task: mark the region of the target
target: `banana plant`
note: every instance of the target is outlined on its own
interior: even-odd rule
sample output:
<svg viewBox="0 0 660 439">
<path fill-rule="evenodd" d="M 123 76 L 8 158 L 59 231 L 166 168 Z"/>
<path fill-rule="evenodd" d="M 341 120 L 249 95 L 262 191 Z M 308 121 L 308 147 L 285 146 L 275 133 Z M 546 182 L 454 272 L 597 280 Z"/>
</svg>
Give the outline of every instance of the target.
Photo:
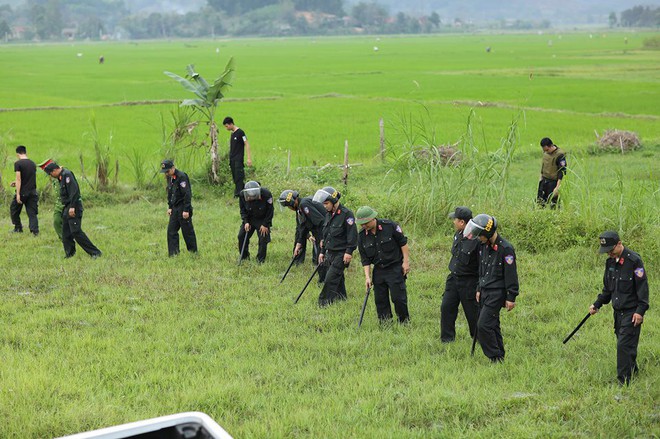
<svg viewBox="0 0 660 439">
<path fill-rule="evenodd" d="M 214 183 L 218 183 L 218 131 L 215 119 L 215 114 L 219 103 L 225 96 L 226 89 L 231 86 L 231 82 L 235 71 L 235 64 L 232 56 L 226 66 L 223 73 L 210 84 L 197 72 L 192 64 L 186 67 L 187 74 L 185 78 L 168 71 L 163 72 L 168 76 L 174 79 L 178 82 L 188 91 L 192 92 L 197 98 L 191 99 L 186 99 L 181 102 L 180 106 L 191 106 L 204 115 L 209 126 L 209 136 L 211 140 L 211 155 L 212 161 L 211 176 Z"/>
</svg>

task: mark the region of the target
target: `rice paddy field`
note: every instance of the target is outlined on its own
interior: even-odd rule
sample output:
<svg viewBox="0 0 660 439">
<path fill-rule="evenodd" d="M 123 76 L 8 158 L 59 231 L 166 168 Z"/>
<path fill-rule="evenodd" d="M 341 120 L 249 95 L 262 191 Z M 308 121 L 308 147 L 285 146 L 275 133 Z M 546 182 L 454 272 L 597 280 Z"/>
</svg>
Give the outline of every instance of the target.
<svg viewBox="0 0 660 439">
<path fill-rule="evenodd" d="M 184 411 L 205 411 L 235 437 L 383 437 L 388 438 L 505 437 L 660 437 L 660 331 L 656 300 L 660 269 L 660 53 L 641 48 L 652 32 L 594 33 L 353 37 L 0 45 L 0 166 L 4 212 L 0 222 L 0 438 L 47 438 Z M 379 325 L 372 301 L 359 331 L 357 321 L 364 296 L 364 279 L 357 255 L 347 272 L 348 301 L 325 309 L 315 306 L 319 288 L 313 283 L 296 306 L 292 303 L 312 271 L 311 262 L 295 268 L 280 286 L 279 281 L 290 260 L 295 220 L 292 212 L 276 210 L 267 262 L 236 265 L 239 209 L 227 186 L 209 187 L 203 180 L 208 157 L 204 148 L 179 151 L 176 164 L 192 175 L 199 254 L 166 258 L 166 198 L 160 178 L 155 178 L 177 101 L 193 97 L 163 71 L 184 75 L 188 63 L 207 79 L 218 77 L 231 56 L 236 60 L 236 79 L 217 110 L 218 123 L 228 114 L 247 132 L 255 165 L 249 174 L 277 195 L 290 187 L 308 196 L 325 184 L 337 187 L 352 210 L 366 203 L 400 224 L 410 240 L 412 272 L 408 280 L 411 325 Z M 516 246 L 521 292 L 515 310 L 501 315 L 507 362 L 493 366 L 479 351 L 471 358 L 468 329 L 461 310 L 454 344 L 439 342 L 439 316 L 453 230 L 445 215 L 458 204 L 497 216 L 502 234 Z M 616 345 L 610 305 L 589 320 L 566 346 L 560 342 L 582 318 L 602 287 L 603 257 L 597 254 L 599 232 L 613 228 L 645 261 L 651 292 L 637 356 L 641 372 L 629 388 L 616 383 Z M 33 161 L 53 158 L 80 177 L 86 210 L 83 227 L 105 255 L 93 261 L 82 252 L 67 260 L 52 228 L 53 194 L 45 174 L 39 173 L 41 235 L 10 234 L 9 206 L 15 146 L 25 144 Z M 534 201 L 541 162 L 540 138 L 548 136 L 568 152 L 569 172 L 562 187 L 563 208 L 554 211 L 535 208 Z M 634 151 L 601 152 L 596 138 L 611 129 L 636 131 L 643 147 Z M 419 160 L 414 150 L 453 144 L 466 159 L 461 166 L 439 168 Z M 109 190 L 96 190 L 94 138 L 101 142 L 120 171 Z M 349 144 L 350 173 L 347 187 L 340 181 L 345 141 Z M 386 158 L 380 156 L 379 118 L 384 119 Z M 220 129 L 221 153 L 227 150 L 228 133 Z"/>
</svg>

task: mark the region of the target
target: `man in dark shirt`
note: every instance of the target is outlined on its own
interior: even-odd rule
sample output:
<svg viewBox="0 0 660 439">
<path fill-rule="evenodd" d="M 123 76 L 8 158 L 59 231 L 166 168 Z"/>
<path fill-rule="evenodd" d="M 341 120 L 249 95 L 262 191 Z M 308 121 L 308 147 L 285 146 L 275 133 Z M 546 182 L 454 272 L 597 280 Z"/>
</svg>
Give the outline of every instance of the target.
<svg viewBox="0 0 660 439">
<path fill-rule="evenodd" d="M 481 308 L 477 323 L 477 337 L 484 353 L 492 362 L 500 362 L 504 361 L 505 352 L 500 327 L 500 311 L 503 306 L 510 312 L 515 306 L 515 301 L 519 291 L 515 252 L 513 246 L 497 233 L 497 220 L 490 215 L 480 214 L 469 221 L 463 233 L 469 240 L 478 238 L 481 242 L 479 249 L 479 284 L 477 288 L 476 299 L 480 304 Z"/>
<path fill-rule="evenodd" d="M 357 210 L 356 224 L 360 225 L 362 230 L 358 235 L 358 247 L 365 275 L 365 285 L 367 289 L 373 286 L 375 303 L 378 317 L 381 322 L 389 321 L 393 318 L 390 303 L 390 296 L 400 323 L 405 323 L 409 321 L 409 315 L 407 303 L 406 278 L 410 271 L 409 258 L 409 249 L 407 243 L 407 238 L 398 224 L 390 220 L 377 218 L 377 212 L 369 206 L 364 206 Z M 372 264 L 373 266 L 373 283 L 370 274 Z"/>
<path fill-rule="evenodd" d="M 248 181 L 242 191 L 242 196 L 239 201 L 242 224 L 238 236 L 238 244 L 239 254 L 242 250 L 242 255 L 243 259 L 249 259 L 249 241 L 254 232 L 258 231 L 259 244 L 258 245 L 257 262 L 261 263 L 265 262 L 267 251 L 267 246 L 271 239 L 270 231 L 274 212 L 273 199 L 271 192 L 266 188 L 261 187 L 259 183 L 255 181 Z M 245 247 L 243 251 L 243 244 L 245 240 Z"/>
<path fill-rule="evenodd" d="M 608 253 L 603 280 L 603 288 L 602 293 L 598 295 L 597 300 L 590 306 L 589 313 L 593 315 L 598 312 L 602 305 L 612 302 L 612 306 L 614 313 L 614 327 L 617 338 L 617 378 L 621 384 L 628 385 L 632 377 L 639 371 L 636 360 L 638 344 L 645 312 L 649 307 L 649 290 L 647 277 L 642 259 L 639 254 L 623 246 L 618 233 L 611 231 L 607 231 L 600 235 L 600 253 Z"/>
<path fill-rule="evenodd" d="M 478 314 L 478 308 L 476 300 L 476 295 L 478 280 L 479 263 L 478 258 L 478 241 L 466 238 L 463 233 L 466 225 L 472 217 L 470 208 L 459 206 L 449 216 L 453 221 L 455 232 L 451 252 L 452 256 L 449 265 L 450 273 L 447 278 L 444 293 L 441 304 L 441 341 L 447 343 L 455 340 L 455 324 L 458 313 L 459 303 L 461 304 L 468 323 L 470 334 L 473 338 L 476 329 Z"/>
<path fill-rule="evenodd" d="M 565 153 L 553 143 L 551 139 L 546 137 L 541 140 L 540 144 L 544 152 L 537 196 L 537 203 L 543 207 L 547 204 L 552 208 L 558 207 L 559 192 L 562 180 L 566 172 L 567 166 Z"/>
<path fill-rule="evenodd" d="M 168 252 L 170 257 L 174 256 L 179 254 L 179 228 L 181 231 L 188 251 L 195 254 L 198 251 L 195 232 L 192 220 L 193 210 L 191 203 L 192 195 L 190 181 L 186 173 L 177 169 L 172 160 L 164 160 L 161 164 L 161 168 L 160 172 L 166 174 L 168 185 L 168 208 L 169 222 L 167 230 L 167 234 Z"/>
<path fill-rule="evenodd" d="M 317 263 L 320 250 L 320 244 L 323 238 L 323 227 L 326 212 L 324 206 L 320 203 L 313 201 L 312 197 L 301 198 L 298 192 L 293 190 L 285 190 L 281 194 L 278 200 L 281 206 L 286 207 L 296 212 L 296 227 L 295 242 L 293 254 L 295 258 L 300 258 L 304 260 L 304 252 L 306 241 L 311 233 L 314 242 L 313 257 L 314 263 Z M 322 264 L 318 269 L 319 278 L 319 282 L 324 282 L 326 267 Z"/>
<path fill-rule="evenodd" d="M 244 185 L 245 174 L 244 171 L 244 160 L 245 152 L 247 152 L 247 167 L 252 166 L 250 146 L 245 133 L 242 129 L 236 126 L 232 118 L 228 116 L 223 120 L 223 124 L 227 130 L 231 132 L 230 139 L 230 146 L 229 161 L 232 174 L 232 178 L 235 185 L 234 197 L 239 198 Z"/>
<path fill-rule="evenodd" d="M 352 254 L 357 247 L 357 231 L 354 214 L 339 202 L 341 194 L 332 187 L 324 187 L 315 193 L 313 201 L 322 203 L 327 213 L 324 223 L 323 233 L 322 250 L 318 260 L 319 264 L 324 264 L 328 267 L 325 278 L 325 283 L 318 299 L 319 306 L 324 307 L 329 305 L 338 300 L 346 300 L 347 296 L 345 285 L 345 276 L 344 271 L 349 265 L 352 259 Z"/>
<path fill-rule="evenodd" d="M 59 181 L 60 187 L 60 199 L 64 207 L 62 213 L 63 218 L 62 227 L 62 241 L 66 258 L 72 257 L 76 252 L 76 242 L 85 251 L 94 258 L 100 257 L 102 253 L 89 239 L 82 229 L 83 207 L 82 201 L 78 184 L 74 174 L 69 170 L 60 166 L 54 162 L 49 163 L 43 170 L 53 178 Z"/>
<path fill-rule="evenodd" d="M 15 181 L 11 183 L 11 186 L 16 188 L 16 194 L 10 205 L 10 215 L 14 228 L 13 232 L 21 233 L 23 230 L 20 215 L 23 206 L 25 206 L 29 221 L 29 228 L 32 234 L 36 236 L 39 232 L 38 219 L 38 201 L 39 197 L 36 187 L 36 164 L 28 158 L 25 146 L 19 145 L 16 149 L 18 160 L 14 163 Z"/>
</svg>

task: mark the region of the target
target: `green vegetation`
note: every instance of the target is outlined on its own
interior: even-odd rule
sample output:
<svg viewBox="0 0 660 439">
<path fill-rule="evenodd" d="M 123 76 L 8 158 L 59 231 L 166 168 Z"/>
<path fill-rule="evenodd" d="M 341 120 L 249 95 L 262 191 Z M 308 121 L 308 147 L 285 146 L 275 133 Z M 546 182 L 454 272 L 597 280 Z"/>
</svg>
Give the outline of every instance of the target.
<svg viewBox="0 0 660 439">
<path fill-rule="evenodd" d="M 15 144 L 25 144 L 35 162 L 51 156 L 80 176 L 80 157 L 90 173 L 96 160 L 95 144 L 122 170 L 107 191 L 94 191 L 94 182 L 81 183 L 86 210 L 84 228 L 105 255 L 93 261 L 81 253 L 67 261 L 52 229 L 52 190 L 43 173 L 37 178 L 44 197 L 40 210 L 41 236 L 6 236 L 0 250 L 0 317 L 4 331 L 0 332 L 0 437 L 50 437 L 182 411 L 199 410 L 208 413 L 235 437 L 653 437 L 659 435 L 660 355 L 657 291 L 660 274 L 660 107 L 660 59 L 641 45 L 651 34 L 500 35 L 215 41 L 23 46 L 1 46 L 3 95 L 0 126 L 0 174 L 8 193 Z M 412 325 L 379 327 L 371 301 L 361 331 L 356 330 L 365 281 L 357 259 L 347 272 L 348 301 L 324 310 L 316 307 L 317 288 L 311 285 L 297 306 L 291 303 L 311 272 L 311 264 L 294 268 L 282 285 L 277 286 L 292 250 L 294 217 L 290 211 L 276 211 L 267 263 L 259 266 L 253 260 L 237 267 L 238 205 L 224 184 L 208 186 L 209 146 L 194 135 L 194 116 L 171 103 L 191 97 L 163 73 L 191 63 L 204 77 L 218 77 L 230 55 L 236 58 L 236 74 L 230 96 L 221 106 L 249 135 L 255 166 L 251 173 L 275 194 L 292 187 L 307 195 L 327 183 L 339 187 L 349 208 L 370 204 L 384 216 L 400 221 L 410 239 L 412 272 L 408 284 Z M 456 344 L 442 345 L 439 340 L 439 311 L 453 229 L 446 215 L 457 203 L 497 216 L 503 235 L 517 247 L 521 290 L 516 310 L 501 315 L 507 363 L 492 366 L 480 352 L 471 359 L 467 324 L 459 315 Z M 598 233 L 608 228 L 620 231 L 625 244 L 642 254 L 650 280 L 651 304 L 640 339 L 639 358 L 642 373 L 630 389 L 616 386 L 615 345 L 610 307 L 592 318 L 566 346 L 560 343 L 585 314 L 602 286 L 603 257 L 596 253 Z M 170 153 L 193 178 L 195 225 L 201 254 L 166 258 L 166 195 L 157 172 L 160 160 Z M 539 210 L 534 205 L 541 155 L 538 140 L 547 135 L 568 152 L 569 172 L 562 187 L 562 210 Z M 625 153 L 594 153 L 595 135 L 607 129 L 632 130 L 641 136 L 643 148 Z M 441 166 L 435 154 L 442 145 L 455 145 L 462 159 L 457 165 Z M 349 139 L 351 168 L 347 188 L 339 184 L 344 140 Z M 379 159 L 378 118 L 384 117 L 388 151 L 385 163 Z M 4 214 L 0 229 L 10 230 L 9 216 Z M 220 154 L 228 134 L 219 132 Z M 287 151 L 291 151 L 291 170 L 287 176 Z"/>
</svg>

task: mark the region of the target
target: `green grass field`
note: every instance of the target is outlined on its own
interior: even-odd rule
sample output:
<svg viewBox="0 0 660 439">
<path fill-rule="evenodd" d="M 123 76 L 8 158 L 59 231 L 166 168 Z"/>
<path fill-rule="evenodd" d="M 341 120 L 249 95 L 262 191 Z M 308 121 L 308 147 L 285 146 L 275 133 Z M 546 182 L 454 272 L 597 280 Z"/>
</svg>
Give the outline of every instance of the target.
<svg viewBox="0 0 660 439">
<path fill-rule="evenodd" d="M 16 144 L 25 144 L 35 162 L 51 156 L 80 175 L 79 154 L 83 154 L 88 176 L 94 164 L 90 119 L 94 113 L 102 139 L 112 135 L 111 158 L 120 162 L 119 188 L 100 194 L 83 183 L 84 229 L 105 255 L 94 261 L 81 252 L 67 261 L 52 229 L 52 194 L 40 205 L 41 236 L 6 234 L 0 247 L 0 437 L 46 438 L 183 411 L 198 410 L 213 416 L 233 437 L 656 437 L 660 435 L 660 328 L 657 311 L 660 217 L 660 54 L 640 49 L 646 34 L 576 34 L 266 39 L 22 46 L 1 45 L 0 145 L 7 157 L 2 183 L 8 192 Z M 371 301 L 361 331 L 356 328 L 365 288 L 358 257 L 347 272 L 348 301 L 323 310 L 315 306 L 319 288 L 313 283 L 297 305 L 292 303 L 312 270 L 311 264 L 294 268 L 282 285 L 277 285 L 290 259 L 293 237 L 294 214 L 276 209 L 268 260 L 263 266 L 250 261 L 237 268 L 238 204 L 224 191 L 193 182 L 196 231 L 201 254 L 166 258 L 166 198 L 162 189 L 135 190 L 128 157 L 137 152 L 149 165 L 149 178 L 161 159 L 161 118 L 174 104 L 104 106 L 119 103 L 190 97 L 162 71 L 181 73 L 190 62 L 208 79 L 220 73 L 230 55 L 238 61 L 235 84 L 217 114 L 231 114 L 246 131 L 252 145 L 256 177 L 276 194 L 293 186 L 306 194 L 327 183 L 342 189 L 346 204 L 354 210 L 366 203 L 401 223 L 410 240 L 412 273 L 407 283 L 412 324 L 380 327 Z M 472 359 L 466 320 L 459 314 L 456 343 L 446 346 L 439 341 L 439 317 L 452 233 L 446 210 L 457 203 L 497 215 L 502 234 L 517 247 L 521 292 L 514 312 L 501 314 L 507 362 L 492 366 L 479 350 Z M 624 242 L 644 257 L 651 290 L 651 309 L 647 312 L 639 347 L 640 377 L 627 389 L 616 385 L 616 350 L 610 305 L 589 320 L 568 345 L 560 343 L 585 314 L 601 288 L 604 258 L 596 253 L 598 232 L 608 228 L 621 231 Z M 411 143 L 422 145 L 434 130 L 437 143 L 464 141 L 471 109 L 475 115 L 472 126 L 479 155 L 493 158 L 514 119 L 516 147 L 504 189 L 477 186 L 474 197 L 440 187 L 460 170 L 444 169 L 435 180 L 379 162 L 378 118 L 384 117 L 391 158 Z M 562 211 L 539 211 L 533 207 L 541 156 L 538 140 L 547 135 L 570 154 Z M 596 132 L 614 128 L 638 131 L 643 149 L 622 154 L 591 154 Z M 340 186 L 340 169 L 318 170 L 324 163 L 341 164 L 345 138 L 350 142 L 352 167 L 348 187 Z M 434 193 L 426 220 L 418 220 L 412 193 Z M 0 231 L 12 228 L 5 202 Z M 293 170 L 285 176 L 286 151 L 291 149 Z M 46 176 L 39 175 L 39 188 L 47 188 Z M 412 119 L 416 128 L 409 130 L 403 121 Z"/>
</svg>

